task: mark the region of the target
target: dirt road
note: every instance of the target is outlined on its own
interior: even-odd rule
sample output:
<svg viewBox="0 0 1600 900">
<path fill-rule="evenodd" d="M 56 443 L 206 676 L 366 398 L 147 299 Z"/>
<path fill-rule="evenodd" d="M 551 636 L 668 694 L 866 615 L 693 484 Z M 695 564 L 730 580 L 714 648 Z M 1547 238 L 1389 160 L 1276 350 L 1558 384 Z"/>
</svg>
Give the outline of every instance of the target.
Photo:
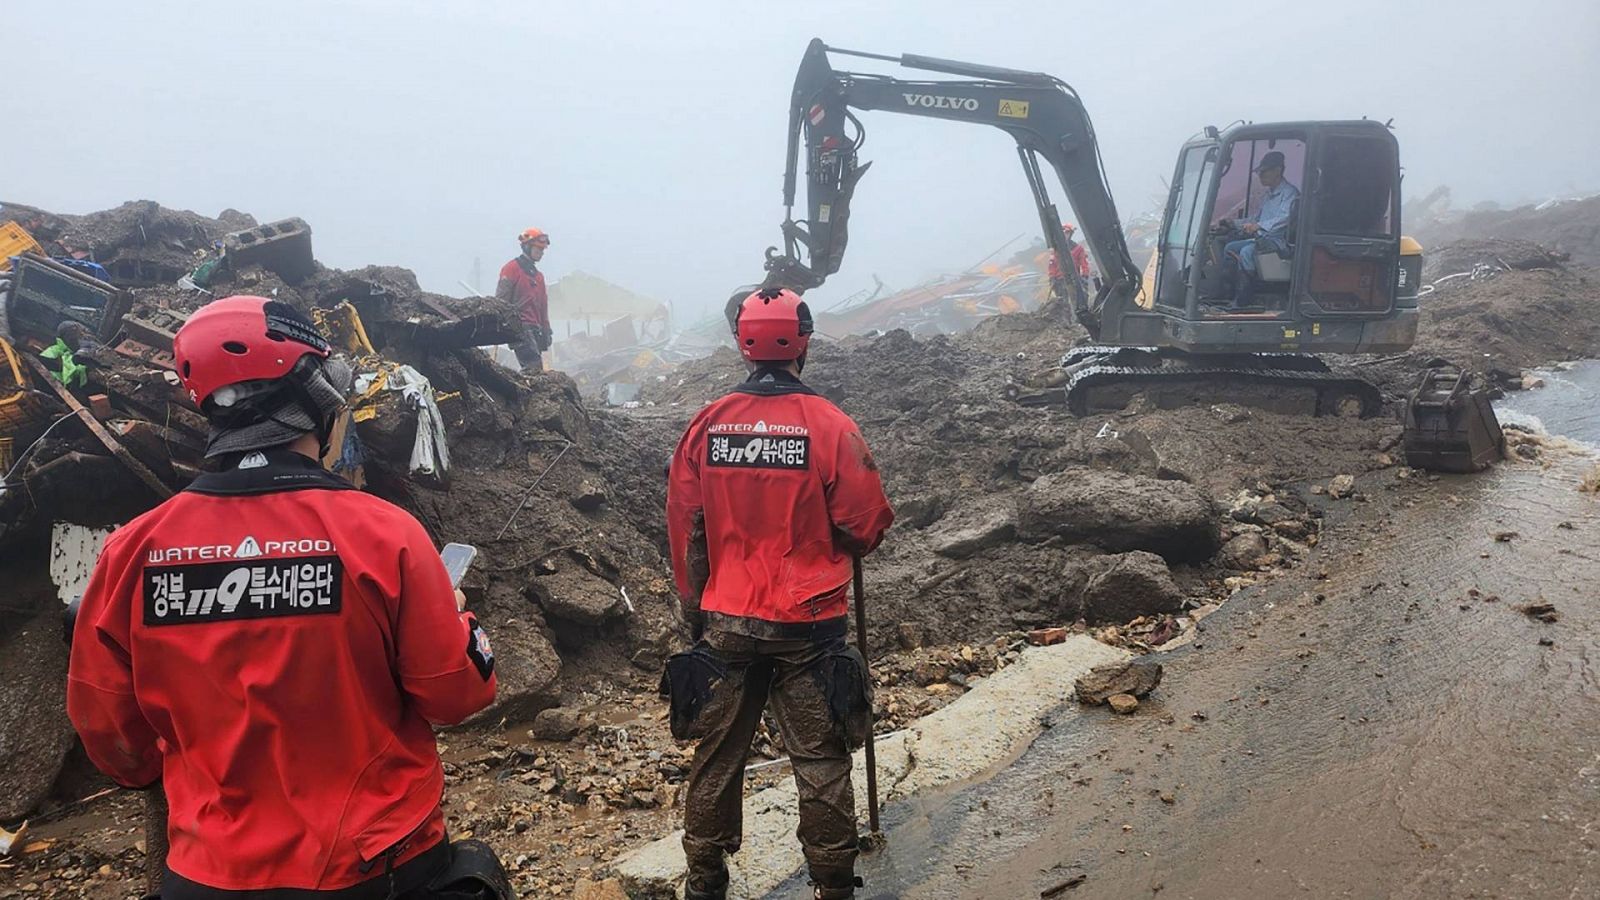
<svg viewBox="0 0 1600 900">
<path fill-rule="evenodd" d="M 1334 504 L 1319 555 L 1295 573 L 1235 599 L 1206 621 L 1195 645 L 1162 655 L 1168 675 L 1158 691 L 1130 718 L 1097 715 L 1047 731 L 1017 762 L 977 786 L 889 810 L 890 848 L 864 865 L 868 897 L 1089 898 L 1475 897 L 1568 898 L 1600 896 L 1600 646 L 1600 501 L 1574 488 L 1585 465 L 1571 460 L 1549 470 L 1508 465 L 1483 476 L 1374 491 L 1372 503 Z M 1517 607 L 1541 602 L 1553 605 L 1559 621 L 1543 623 Z M 803 896 L 795 880 L 773 897 Z"/>
</svg>

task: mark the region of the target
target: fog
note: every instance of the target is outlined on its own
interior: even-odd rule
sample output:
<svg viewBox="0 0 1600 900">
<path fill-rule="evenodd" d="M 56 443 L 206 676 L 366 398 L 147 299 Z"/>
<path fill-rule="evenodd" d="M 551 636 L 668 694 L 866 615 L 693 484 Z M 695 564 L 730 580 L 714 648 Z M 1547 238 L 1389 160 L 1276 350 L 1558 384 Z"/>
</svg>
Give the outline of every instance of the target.
<svg viewBox="0 0 1600 900">
<path fill-rule="evenodd" d="M 1514 202 L 1600 189 L 1595 157 L 1600 135 L 1600 5 L 1589 2 L 1326 3 L 830 2 L 541 3 L 510 0 L 282 0 L 224 3 L 9 3 L 0 24 L 0 62 L 8 76 L 0 132 L 0 198 L 76 214 L 142 198 L 211 215 L 231 206 L 266 220 L 298 215 L 312 223 L 318 257 L 330 266 L 406 265 L 432 290 L 460 295 L 480 260 L 479 287 L 492 291 L 495 270 L 516 252 L 514 234 L 531 224 L 554 237 L 544 265 L 552 279 L 579 268 L 673 304 L 683 317 L 719 307 L 733 286 L 760 278 L 763 248 L 778 241 L 787 103 L 794 72 L 809 38 L 880 53 L 910 52 L 1052 73 L 1076 87 L 1094 119 L 1113 190 L 1124 219 L 1156 206 L 1181 142 L 1207 124 L 1313 118 L 1393 118 L 1410 196 L 1447 183 L 1458 206 L 1486 199 Z M 817 294 L 823 303 L 871 285 L 874 273 L 895 288 L 968 265 L 1038 224 L 1010 139 L 999 130 L 878 113 L 861 113 L 869 138 L 862 157 L 877 162 L 858 189 L 845 267 Z M 895 67 L 838 58 L 838 66 L 891 72 Z"/>
</svg>

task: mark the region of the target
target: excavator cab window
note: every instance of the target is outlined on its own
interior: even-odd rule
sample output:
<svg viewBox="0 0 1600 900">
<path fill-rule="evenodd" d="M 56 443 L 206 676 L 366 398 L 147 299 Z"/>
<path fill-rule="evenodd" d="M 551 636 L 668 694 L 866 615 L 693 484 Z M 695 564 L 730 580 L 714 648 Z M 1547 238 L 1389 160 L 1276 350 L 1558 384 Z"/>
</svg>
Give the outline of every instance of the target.
<svg viewBox="0 0 1600 900">
<path fill-rule="evenodd" d="M 1398 147 L 1391 134 L 1378 128 L 1363 128 L 1359 131 L 1335 131 L 1324 136 L 1317 155 L 1310 234 L 1302 243 L 1310 247 L 1306 295 L 1320 314 L 1385 315 L 1393 308 L 1399 258 Z"/>
<path fill-rule="evenodd" d="M 1216 199 L 1213 205 L 1211 224 L 1216 225 L 1223 219 L 1254 220 L 1260 213 L 1264 199 L 1269 189 L 1262 183 L 1257 170 L 1268 153 L 1277 152 L 1282 154 L 1284 161 L 1283 179 L 1298 190 L 1305 185 L 1306 143 L 1301 138 L 1279 137 L 1235 141 L 1224 150 L 1224 167 L 1218 183 Z"/>
<path fill-rule="evenodd" d="M 1160 305 L 1181 309 L 1185 306 L 1186 288 L 1190 266 L 1200 254 L 1206 229 L 1205 196 L 1217 158 L 1217 148 L 1213 143 L 1188 147 L 1181 155 L 1170 198 L 1166 229 L 1162 241 L 1157 301 Z"/>
</svg>

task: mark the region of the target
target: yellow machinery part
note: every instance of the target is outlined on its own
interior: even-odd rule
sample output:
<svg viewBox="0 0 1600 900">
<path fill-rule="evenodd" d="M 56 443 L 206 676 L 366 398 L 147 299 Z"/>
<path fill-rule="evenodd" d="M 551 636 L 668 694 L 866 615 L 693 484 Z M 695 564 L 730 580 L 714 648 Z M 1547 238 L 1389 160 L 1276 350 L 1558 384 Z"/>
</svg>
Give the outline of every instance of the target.
<svg viewBox="0 0 1600 900">
<path fill-rule="evenodd" d="M 0 435 L 11 435 L 44 415 L 46 410 L 45 405 L 30 387 L 22 366 L 22 361 L 10 343 L 0 337 L 0 353 L 4 359 L 4 365 L 0 367 Z"/>
<path fill-rule="evenodd" d="M 44 255 L 43 247 L 21 226 L 12 220 L 0 224 L 0 271 L 10 270 L 10 258 L 28 252 Z"/>
</svg>

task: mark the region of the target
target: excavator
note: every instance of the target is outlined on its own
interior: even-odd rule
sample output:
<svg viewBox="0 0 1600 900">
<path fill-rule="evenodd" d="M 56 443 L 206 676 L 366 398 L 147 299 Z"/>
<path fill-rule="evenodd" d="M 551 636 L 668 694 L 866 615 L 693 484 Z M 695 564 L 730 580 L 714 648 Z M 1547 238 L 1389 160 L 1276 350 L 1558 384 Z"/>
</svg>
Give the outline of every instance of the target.
<svg viewBox="0 0 1600 900">
<path fill-rule="evenodd" d="M 1397 141 L 1387 124 L 1367 120 L 1254 123 L 1205 129 L 1183 145 L 1178 155 L 1155 254 L 1143 270 L 1131 256 L 1108 183 L 1094 129 L 1080 96 L 1066 83 L 1048 74 L 909 54 L 894 56 L 828 47 L 819 39 L 810 42 L 794 82 L 789 120 L 782 248 L 767 248 L 764 285 L 805 292 L 839 271 L 846 247 L 852 196 L 871 164 L 858 159 L 865 132 L 856 111 L 881 111 L 999 128 L 1011 135 L 1048 244 L 1058 260 L 1069 259 L 1070 245 L 1043 173 L 1053 169 L 1099 275 L 1091 280 L 1060 275 L 1051 287 L 1091 339 L 1065 354 L 1057 374 L 1069 410 L 1079 415 L 1123 407 L 1135 393 L 1156 394 L 1170 403 L 1247 396 L 1282 412 L 1371 417 L 1383 409 L 1382 393 L 1369 382 L 1333 372 L 1316 354 L 1393 354 L 1410 349 L 1417 335 L 1421 247 L 1400 233 L 1400 168 Z M 1259 214 L 1265 189 L 1255 173 L 1269 153 L 1279 154 L 1284 177 L 1298 190 L 1284 242 L 1272 248 L 1258 243 L 1257 306 L 1231 307 L 1223 248 L 1232 237 L 1229 223 Z M 829 55 L 870 59 L 959 79 L 909 79 L 834 69 Z M 807 188 L 803 218 L 793 217 L 802 164 Z"/>
</svg>

